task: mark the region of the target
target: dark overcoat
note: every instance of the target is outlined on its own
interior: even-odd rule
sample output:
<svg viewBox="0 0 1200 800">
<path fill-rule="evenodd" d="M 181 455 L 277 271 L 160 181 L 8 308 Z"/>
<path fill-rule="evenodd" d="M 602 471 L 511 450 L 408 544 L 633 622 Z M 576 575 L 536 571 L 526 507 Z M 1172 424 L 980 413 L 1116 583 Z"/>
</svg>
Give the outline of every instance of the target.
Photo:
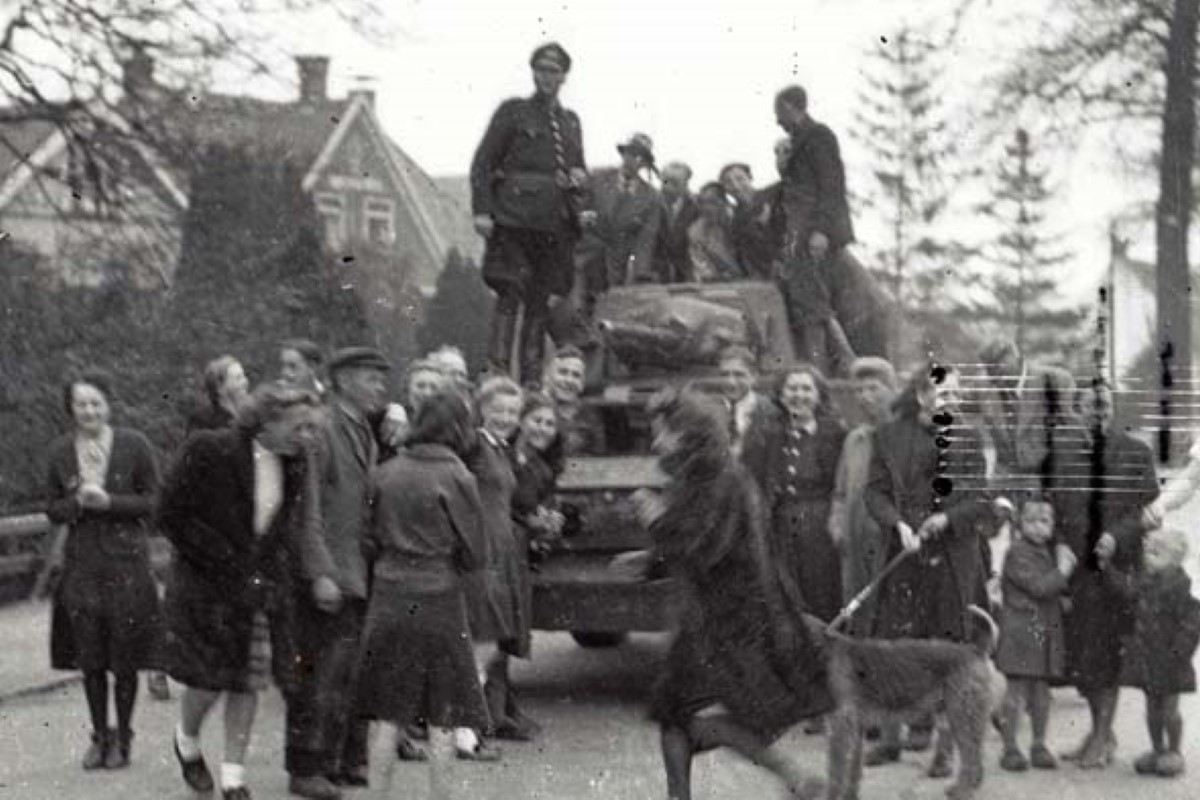
<svg viewBox="0 0 1200 800">
<path fill-rule="evenodd" d="M 1156 498 L 1159 491 L 1151 448 L 1121 431 L 1091 436 L 1075 427 L 1055 430 L 1039 465 L 1055 510 L 1056 537 L 1071 548 L 1079 562 L 1070 582 L 1070 610 L 1065 619 L 1068 661 L 1067 680 L 1081 689 L 1116 685 L 1119 679 L 1121 638 L 1133 629 L 1133 603 L 1115 586 L 1139 572 L 1143 550 L 1140 523 L 1143 508 Z M 1118 545 L 1110 565 L 1101 565 L 1095 554 L 1095 546 L 1103 533 L 1112 533 Z"/>
<path fill-rule="evenodd" d="M 807 244 L 808 237 L 815 231 L 823 232 L 829 239 L 831 250 L 835 251 L 855 240 L 847 198 L 845 171 L 837 138 L 830 128 L 820 122 L 812 121 L 792 137 L 793 150 L 782 177 L 781 189 L 783 206 L 789 234 L 798 235 L 802 243 Z"/>
<path fill-rule="evenodd" d="M 285 460 L 284 501 L 268 531 L 257 537 L 254 530 L 254 502 L 255 486 L 252 439 L 237 429 L 197 432 L 187 443 L 165 482 L 158 511 L 158 525 L 176 548 L 164 604 L 167 627 L 164 658 L 167 671 L 183 684 L 216 691 L 246 691 L 253 619 L 258 611 L 266 612 L 270 626 L 273 674 L 282 689 L 291 690 L 295 685 L 295 638 L 292 593 L 296 585 L 323 576 L 336 580 L 337 574 L 320 539 L 319 499 L 310 471 L 316 455 Z"/>
<path fill-rule="evenodd" d="M 522 597 L 527 595 L 528 571 L 521 568 L 526 555 L 519 547 L 512 518 L 512 497 L 517 484 L 507 447 L 493 442 L 488 436 L 481 432 L 476 450 L 467 459 L 467 466 L 476 478 L 483 518 L 483 528 L 488 560 L 482 569 L 468 576 L 466 587 L 468 609 L 472 636 L 478 641 L 504 641 L 528 638 L 530 624 L 529 609 L 522 604 Z"/>
<path fill-rule="evenodd" d="M 906 414 L 877 428 L 873 434 L 871 467 L 865 494 L 866 507 L 887 539 L 885 559 L 889 561 L 903 549 L 895 524 L 903 520 L 916 533 L 923 521 L 939 510 L 947 515 L 950 525 L 938 536 L 926 542 L 915 556 L 911 556 L 881 585 L 873 634 L 886 638 L 905 637 L 963 639 L 967 632 L 966 608 L 980 597 L 984 574 L 977 522 L 988 506 L 985 483 L 986 466 L 979 434 L 969 426 L 954 426 L 947 433 L 949 447 L 944 452 L 944 466 L 939 474 L 939 449 L 936 442 L 937 430 Z M 946 496 L 938 496 L 934 481 L 940 474 L 952 480 L 953 488 Z"/>
<path fill-rule="evenodd" d="M 623 191 L 620 185 L 620 171 L 614 168 L 592 173 L 588 186 L 588 205 L 596 214 L 596 223 L 583 234 L 576 247 L 577 261 L 581 265 L 591 291 L 600 292 L 611 287 L 659 280 L 654 268 L 654 252 L 661 220 L 661 195 L 640 177 L 632 180 L 632 191 Z"/>
<path fill-rule="evenodd" d="M 62 576 L 55 598 L 56 612 L 62 614 L 51 638 L 51 664 L 58 669 L 139 669 L 153 666 L 160 629 L 159 606 L 149 558 L 148 523 L 153 512 L 159 477 L 151 446 L 143 435 L 130 429 L 114 428 L 112 445 L 103 487 L 111 499 L 108 510 L 83 509 L 75 498 L 80 482 L 74 435 L 63 436 L 52 445 L 48 462 L 47 515 L 53 523 L 68 525 Z"/>
<path fill-rule="evenodd" d="M 325 544 L 337 569 L 337 582 L 342 592 L 349 597 L 366 599 L 368 568 L 365 555 L 369 517 L 370 476 L 379 452 L 374 433 L 369 424 L 348 412 L 335 398 L 330 405 L 328 417 L 320 442 L 322 530 Z"/>
<path fill-rule="evenodd" d="M 1065 647 L 1063 625 L 1062 600 L 1067 590 L 1068 580 L 1057 568 L 1055 557 L 1049 544 L 1040 545 L 1018 537 L 1007 552 L 1002 573 L 1003 608 L 1000 620 L 1001 633 L 996 659 L 997 667 L 1004 675 L 1045 680 L 1061 678 L 1065 669 Z"/>
<path fill-rule="evenodd" d="M 1122 684 L 1142 689 L 1149 694 L 1164 695 L 1196 692 L 1196 679 L 1193 658 L 1200 641 L 1200 601 L 1192 595 L 1190 579 L 1181 567 L 1174 566 L 1156 575 L 1147 572 L 1134 582 L 1135 626 L 1133 634 L 1126 638 L 1122 661 Z"/>
</svg>

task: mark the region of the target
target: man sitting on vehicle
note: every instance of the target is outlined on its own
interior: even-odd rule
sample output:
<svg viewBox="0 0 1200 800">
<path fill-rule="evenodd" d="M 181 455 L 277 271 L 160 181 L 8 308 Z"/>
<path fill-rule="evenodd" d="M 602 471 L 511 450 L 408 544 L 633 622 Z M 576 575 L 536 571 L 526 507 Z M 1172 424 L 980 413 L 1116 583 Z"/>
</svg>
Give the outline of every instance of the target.
<svg viewBox="0 0 1200 800">
<path fill-rule="evenodd" d="M 565 346 L 557 351 L 546 368 L 543 378 L 543 388 L 554 400 L 566 455 L 599 455 L 604 453 L 605 428 L 598 409 L 581 403 L 586 366 L 583 353 L 575 346 Z"/>
</svg>

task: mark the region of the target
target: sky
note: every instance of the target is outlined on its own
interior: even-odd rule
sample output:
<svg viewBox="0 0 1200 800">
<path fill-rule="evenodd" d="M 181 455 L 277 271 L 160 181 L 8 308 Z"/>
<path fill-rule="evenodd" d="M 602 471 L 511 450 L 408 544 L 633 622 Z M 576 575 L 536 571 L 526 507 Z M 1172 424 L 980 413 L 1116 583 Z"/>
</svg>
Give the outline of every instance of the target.
<svg viewBox="0 0 1200 800">
<path fill-rule="evenodd" d="M 616 162 L 615 145 L 637 130 L 651 135 L 659 161 L 684 160 L 695 169 L 694 188 L 731 160 L 750 163 L 761 186 L 775 178 L 771 147 L 782 132 L 775 126 L 771 102 L 777 89 L 796 81 L 809 89 L 811 113 L 839 133 L 852 189 L 865 190 L 872 167 L 861 146 L 850 138 L 866 51 L 901 22 L 943 19 L 953 0 L 791 0 L 782 3 L 757 0 L 579 0 L 549 3 L 524 0 L 394 0 L 386 3 L 394 30 L 388 41 L 368 41 L 328 12 L 282 20 L 276 38 L 277 76 L 249 87 L 249 92 L 281 98 L 295 96 L 294 70 L 286 63 L 291 53 L 321 54 L 331 56 L 331 93 L 338 96 L 356 83 L 356 76 L 371 76 L 377 95 L 377 112 L 389 135 L 432 175 L 463 175 L 492 112 L 502 99 L 531 93 L 528 54 L 538 43 L 557 39 L 575 59 L 562 100 L 581 115 L 588 164 L 597 166 Z M 1059 200 L 1049 222 L 1077 257 L 1063 272 L 1063 290 L 1074 297 L 1089 295 L 1107 263 L 1109 221 L 1146 188 L 1116 176 L 1102 137 L 1093 136 L 1048 159 Z M 942 56 L 948 104 L 969 101 L 979 78 L 1046 21 L 1035 13 L 1047 0 L 1005 0 L 1007 26 L 983 14 L 965 28 L 955 51 Z M 1133 252 L 1146 255 L 1152 235 L 1138 230 Z M 860 240 L 874 236 L 869 220 L 859 220 Z M 957 133 L 969 147 L 976 132 L 966 127 Z M 966 219 L 966 229 L 978 229 L 976 220 Z"/>
</svg>

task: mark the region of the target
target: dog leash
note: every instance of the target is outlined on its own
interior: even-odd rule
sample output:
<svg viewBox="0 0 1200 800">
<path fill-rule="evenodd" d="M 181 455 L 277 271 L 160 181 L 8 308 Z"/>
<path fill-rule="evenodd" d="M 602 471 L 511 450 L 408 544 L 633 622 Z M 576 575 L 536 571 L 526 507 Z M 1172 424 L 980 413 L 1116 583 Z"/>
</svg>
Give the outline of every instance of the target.
<svg viewBox="0 0 1200 800">
<path fill-rule="evenodd" d="M 878 574 L 841 609 L 838 614 L 826 627 L 826 633 L 834 632 L 851 618 L 877 589 L 888 576 L 893 572 L 908 558 L 919 551 L 915 550 L 902 550 L 891 559 Z"/>
</svg>

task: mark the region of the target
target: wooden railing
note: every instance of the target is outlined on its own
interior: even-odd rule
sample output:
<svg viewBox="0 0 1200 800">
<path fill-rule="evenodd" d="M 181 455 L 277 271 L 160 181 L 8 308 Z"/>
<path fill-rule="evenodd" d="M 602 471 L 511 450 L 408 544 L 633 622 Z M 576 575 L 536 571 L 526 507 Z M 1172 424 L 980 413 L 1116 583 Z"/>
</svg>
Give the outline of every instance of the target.
<svg viewBox="0 0 1200 800">
<path fill-rule="evenodd" d="M 45 515 L 39 513 L 5 517 L 0 517 L 0 601 L 14 600 L 27 595 L 34 586 L 45 560 L 53 525 Z"/>
</svg>

